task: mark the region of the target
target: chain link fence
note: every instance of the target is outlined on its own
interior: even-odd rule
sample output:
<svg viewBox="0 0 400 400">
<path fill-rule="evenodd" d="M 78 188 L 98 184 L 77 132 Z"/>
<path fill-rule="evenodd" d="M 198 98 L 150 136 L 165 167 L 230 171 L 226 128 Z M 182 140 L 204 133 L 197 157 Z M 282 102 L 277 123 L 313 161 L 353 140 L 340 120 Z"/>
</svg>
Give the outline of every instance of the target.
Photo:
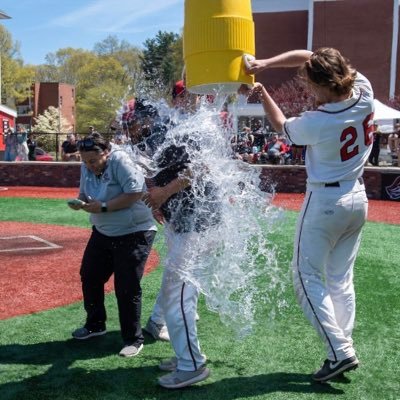
<svg viewBox="0 0 400 400">
<path fill-rule="evenodd" d="M 30 145 L 34 147 L 34 151 L 36 158 L 46 158 L 46 161 L 50 161 L 50 156 L 53 161 L 62 161 L 62 147 L 64 142 L 69 141 L 70 133 L 55 132 L 41 132 L 39 133 L 30 133 L 28 140 L 28 148 Z M 84 132 L 86 133 L 74 133 L 75 141 L 70 143 L 72 147 L 76 142 L 85 137 L 90 133 Z M 99 133 L 110 141 L 113 137 L 113 133 Z"/>
</svg>

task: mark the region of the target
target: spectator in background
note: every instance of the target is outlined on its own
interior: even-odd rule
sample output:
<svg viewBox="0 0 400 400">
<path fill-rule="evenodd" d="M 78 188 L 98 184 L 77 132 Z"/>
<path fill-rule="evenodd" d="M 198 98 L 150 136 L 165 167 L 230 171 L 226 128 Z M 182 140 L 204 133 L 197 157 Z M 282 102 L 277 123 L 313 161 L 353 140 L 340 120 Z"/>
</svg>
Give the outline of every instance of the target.
<svg viewBox="0 0 400 400">
<path fill-rule="evenodd" d="M 222 128 L 225 133 L 231 133 L 233 129 L 233 125 L 232 116 L 229 112 L 228 109 L 228 104 L 226 103 L 224 103 L 223 107 L 220 113 L 221 122 Z"/>
<path fill-rule="evenodd" d="M 264 152 L 266 155 L 266 159 L 272 164 L 281 164 L 285 163 L 285 156 L 289 151 L 289 147 L 284 143 L 280 140 L 279 135 L 275 133 L 272 136 L 270 140 L 265 147 Z"/>
<path fill-rule="evenodd" d="M 304 164 L 303 158 L 303 154 L 304 146 L 294 144 L 293 142 L 291 145 L 291 152 L 292 164 Z"/>
<path fill-rule="evenodd" d="M 28 161 L 28 155 L 29 151 L 27 143 L 28 136 L 26 131 L 24 127 L 22 125 L 18 125 L 17 128 L 17 152 L 16 161 Z"/>
<path fill-rule="evenodd" d="M 62 157 L 62 161 L 81 161 L 80 153 L 79 153 L 77 145 L 77 142 L 74 134 L 67 134 L 67 140 L 62 143 L 61 149 Z"/>
<path fill-rule="evenodd" d="M 400 129 L 400 125 L 398 122 L 395 126 L 395 132 L 389 134 L 388 139 L 388 144 L 390 152 L 395 154 L 397 151 L 399 147 L 399 139 Z"/>
<path fill-rule="evenodd" d="M 399 166 L 400 168 L 400 143 L 397 149 L 397 154 L 396 152 L 397 156 L 397 166 Z"/>
<path fill-rule="evenodd" d="M 247 126 L 244 126 L 241 132 L 238 133 L 233 139 L 233 144 L 232 142 L 233 149 L 237 158 L 247 162 L 252 162 L 252 150 L 254 139 L 254 137 L 251 132 L 251 128 Z"/>
<path fill-rule="evenodd" d="M 374 166 L 379 166 L 380 143 L 381 137 L 381 132 L 377 129 L 377 125 L 374 125 L 375 130 L 373 136 L 373 143 L 371 152 L 368 159 L 369 163 L 373 165 Z"/>
<path fill-rule="evenodd" d="M 252 133 L 251 133 L 254 139 L 252 145 L 253 149 L 254 147 L 258 148 L 253 150 L 253 153 L 256 153 L 262 150 L 267 142 L 266 137 L 264 130 L 262 126 L 262 121 L 258 119 L 258 120 L 255 121 L 253 126 Z"/>
<path fill-rule="evenodd" d="M 5 146 L 5 150 L 4 161 L 15 161 L 15 160 L 17 156 L 17 134 L 15 133 L 13 128 L 10 128 L 4 133 L 3 138 L 3 142 Z"/>
<path fill-rule="evenodd" d="M 37 143 L 34 137 L 33 133 L 29 133 L 27 141 L 28 149 L 28 160 L 31 161 L 35 161 L 36 159 L 35 154 L 35 150 L 37 146 Z"/>
</svg>

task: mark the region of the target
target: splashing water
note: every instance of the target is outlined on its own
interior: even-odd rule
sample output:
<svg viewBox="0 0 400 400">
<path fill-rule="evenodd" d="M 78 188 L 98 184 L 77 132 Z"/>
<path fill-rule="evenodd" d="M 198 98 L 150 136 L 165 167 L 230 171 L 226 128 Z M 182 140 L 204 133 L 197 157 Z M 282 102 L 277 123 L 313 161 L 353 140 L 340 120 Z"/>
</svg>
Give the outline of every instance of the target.
<svg viewBox="0 0 400 400">
<path fill-rule="evenodd" d="M 277 249 L 269 238 L 282 216 L 281 211 L 271 205 L 273 194 L 260 191 L 260 169 L 233 158 L 229 134 L 221 125 L 219 114 L 219 106 L 226 100 L 217 96 L 216 101 L 211 105 L 204 102 L 195 114 L 178 117 L 177 124 L 166 132 L 165 140 L 155 152 L 153 159 L 158 157 L 168 145 L 185 146 L 190 159 L 191 183 L 195 206 L 194 212 L 191 217 L 193 222 L 203 219 L 203 210 L 218 209 L 218 223 L 205 230 L 191 236 L 190 246 L 186 247 L 185 262 L 179 271 L 182 277 L 197 287 L 205 296 L 208 309 L 218 313 L 222 322 L 228 327 L 232 329 L 237 337 L 241 338 L 251 333 L 255 320 L 256 304 L 261 302 L 271 317 L 283 303 L 281 299 L 286 282 L 287 271 L 277 264 Z M 211 198 L 204 195 L 210 183 L 216 189 Z M 171 239 L 178 241 L 180 235 L 174 234 Z M 170 119 L 177 118 L 170 109 Z M 164 101 L 162 113 L 166 113 Z M 180 212 L 179 204 L 174 212 Z M 166 228 L 167 241 L 170 233 Z M 168 269 L 168 259 L 164 262 Z M 153 163 L 150 169 L 155 168 Z"/>
</svg>

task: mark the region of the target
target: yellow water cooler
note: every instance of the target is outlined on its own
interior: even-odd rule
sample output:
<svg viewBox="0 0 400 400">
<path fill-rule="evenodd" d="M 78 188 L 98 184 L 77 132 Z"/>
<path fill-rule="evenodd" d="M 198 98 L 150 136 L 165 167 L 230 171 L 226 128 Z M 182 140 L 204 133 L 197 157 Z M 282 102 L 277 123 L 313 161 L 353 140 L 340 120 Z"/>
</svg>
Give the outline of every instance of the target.
<svg viewBox="0 0 400 400">
<path fill-rule="evenodd" d="M 200 94 L 235 93 L 242 83 L 249 84 L 254 84 L 254 77 L 246 74 L 244 70 L 244 55 L 254 56 L 255 52 L 254 33 L 254 23 L 252 17 L 251 0 L 185 0 L 185 15 L 183 41 L 184 60 L 186 71 L 186 86 L 190 92 Z"/>
</svg>

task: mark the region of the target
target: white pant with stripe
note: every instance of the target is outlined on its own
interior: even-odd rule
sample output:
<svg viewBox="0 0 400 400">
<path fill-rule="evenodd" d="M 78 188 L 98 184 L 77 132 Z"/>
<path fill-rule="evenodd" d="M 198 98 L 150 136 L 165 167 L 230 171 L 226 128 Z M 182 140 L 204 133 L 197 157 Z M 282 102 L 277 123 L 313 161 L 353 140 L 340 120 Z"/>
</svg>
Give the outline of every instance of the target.
<svg viewBox="0 0 400 400">
<path fill-rule="evenodd" d="M 158 323 L 166 322 L 171 342 L 178 361 L 178 370 L 195 371 L 207 360 L 201 352 L 197 334 L 196 316 L 199 291 L 196 286 L 190 283 L 190 275 L 187 270 L 195 268 L 197 259 L 201 264 L 202 252 L 211 249 L 204 242 L 207 235 L 194 232 L 178 234 L 170 231 L 166 225 L 166 233 L 168 249 L 161 287 L 151 318 Z M 197 246 L 198 241 L 202 241 L 203 245 Z M 190 268 L 187 267 L 190 261 Z"/>
<path fill-rule="evenodd" d="M 297 224 L 294 247 L 293 264 L 294 285 L 297 298 L 305 314 L 317 331 L 324 342 L 327 350 L 328 359 L 336 361 L 345 359 L 355 355 L 352 338 L 355 316 L 355 294 L 353 282 L 353 268 L 360 244 L 361 230 L 367 216 L 368 204 L 364 185 L 358 181 L 342 181 L 338 187 L 327 187 L 323 184 L 308 184 L 306 196 Z"/>
</svg>

